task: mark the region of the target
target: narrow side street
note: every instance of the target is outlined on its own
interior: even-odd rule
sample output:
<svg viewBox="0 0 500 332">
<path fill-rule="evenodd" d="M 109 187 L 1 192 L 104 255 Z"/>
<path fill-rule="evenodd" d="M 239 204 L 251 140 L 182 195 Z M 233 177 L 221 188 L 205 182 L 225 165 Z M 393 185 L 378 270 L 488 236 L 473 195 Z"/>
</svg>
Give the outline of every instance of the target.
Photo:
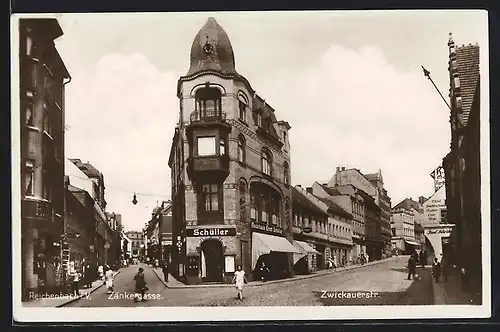
<svg viewBox="0 0 500 332">
<path fill-rule="evenodd" d="M 261 286 L 249 286 L 244 289 L 244 300 L 237 300 L 235 288 L 229 287 L 170 289 L 166 288 L 149 266 L 138 265 L 122 269 L 115 281 L 115 293 L 110 295 L 106 293 L 106 289 L 102 288 L 97 291 L 88 299 L 83 299 L 72 303 L 67 307 L 88 307 L 161 306 L 310 306 L 333 305 L 429 305 L 433 303 L 432 287 L 430 276 L 430 270 L 418 268 L 419 280 L 407 280 L 406 257 L 378 264 L 312 278 L 282 283 L 278 283 Z M 127 294 L 133 294 L 134 286 L 133 277 L 139 266 L 143 266 L 147 282 L 150 289 L 148 293 L 156 298 L 143 302 L 135 303 L 131 298 L 125 298 Z M 378 297 L 359 299 L 321 299 L 323 291 L 348 292 L 378 292 Z"/>
</svg>

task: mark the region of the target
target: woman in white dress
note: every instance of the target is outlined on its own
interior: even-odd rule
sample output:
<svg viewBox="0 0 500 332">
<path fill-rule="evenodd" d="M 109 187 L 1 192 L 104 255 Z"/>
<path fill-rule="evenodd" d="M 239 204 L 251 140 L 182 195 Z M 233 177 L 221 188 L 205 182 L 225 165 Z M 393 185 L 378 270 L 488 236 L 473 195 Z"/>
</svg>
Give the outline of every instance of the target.
<svg viewBox="0 0 500 332">
<path fill-rule="evenodd" d="M 233 281 L 236 285 L 236 287 L 238 291 L 237 297 L 241 300 L 243 299 L 243 293 L 242 295 L 243 285 L 247 283 L 247 280 L 244 272 L 241 265 L 238 265 L 237 270 L 234 274 Z"/>
<path fill-rule="evenodd" d="M 113 291 L 114 278 L 115 274 L 113 270 L 108 265 L 106 266 L 105 279 L 106 285 L 108 294 L 111 294 Z"/>
</svg>

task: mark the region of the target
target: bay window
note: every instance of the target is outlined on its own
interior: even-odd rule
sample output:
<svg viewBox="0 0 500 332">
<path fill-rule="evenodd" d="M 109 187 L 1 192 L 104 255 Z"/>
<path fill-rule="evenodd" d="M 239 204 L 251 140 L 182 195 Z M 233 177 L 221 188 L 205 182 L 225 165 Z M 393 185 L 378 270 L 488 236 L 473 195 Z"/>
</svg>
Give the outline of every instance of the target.
<svg viewBox="0 0 500 332">
<path fill-rule="evenodd" d="M 216 140 L 215 136 L 211 136 L 209 137 L 198 137 L 197 142 L 197 155 L 200 156 L 209 156 L 216 155 Z"/>
</svg>

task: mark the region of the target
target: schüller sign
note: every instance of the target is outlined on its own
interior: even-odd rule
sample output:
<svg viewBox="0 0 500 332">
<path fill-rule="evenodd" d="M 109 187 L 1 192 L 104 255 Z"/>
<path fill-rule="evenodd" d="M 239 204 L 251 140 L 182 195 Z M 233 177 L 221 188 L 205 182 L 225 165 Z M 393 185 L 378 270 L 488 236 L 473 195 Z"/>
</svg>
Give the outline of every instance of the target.
<svg viewBox="0 0 500 332">
<path fill-rule="evenodd" d="M 206 228 L 186 229 L 187 235 L 189 237 L 196 237 L 217 236 L 236 236 L 236 228 L 224 228 L 210 227 Z"/>
</svg>

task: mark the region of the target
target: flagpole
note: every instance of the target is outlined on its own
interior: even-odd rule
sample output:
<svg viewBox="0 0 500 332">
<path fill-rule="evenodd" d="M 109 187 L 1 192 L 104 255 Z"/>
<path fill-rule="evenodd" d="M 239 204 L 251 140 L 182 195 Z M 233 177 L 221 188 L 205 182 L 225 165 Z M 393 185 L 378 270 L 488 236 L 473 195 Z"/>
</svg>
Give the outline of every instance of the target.
<svg viewBox="0 0 500 332">
<path fill-rule="evenodd" d="M 428 78 L 433 85 L 436 90 L 439 94 L 449 109 L 452 110 L 449 104 L 440 91 L 430 76 L 430 72 L 424 68 L 423 64 L 422 66 L 421 66 L 423 70 L 424 76 Z"/>
</svg>

